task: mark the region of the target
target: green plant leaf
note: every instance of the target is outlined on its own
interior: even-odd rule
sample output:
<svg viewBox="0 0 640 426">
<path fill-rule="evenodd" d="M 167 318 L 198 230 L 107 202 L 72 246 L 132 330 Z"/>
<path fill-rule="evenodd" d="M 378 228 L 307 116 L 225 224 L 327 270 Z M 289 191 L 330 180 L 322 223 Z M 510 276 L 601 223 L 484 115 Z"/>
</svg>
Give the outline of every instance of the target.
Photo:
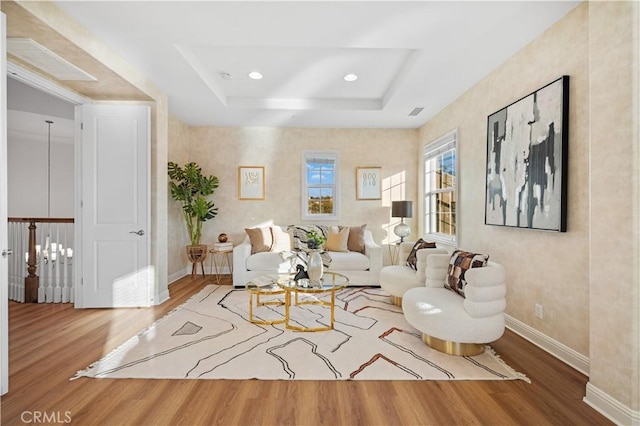
<svg viewBox="0 0 640 426">
<path fill-rule="evenodd" d="M 168 162 L 168 174 L 170 179 L 169 186 L 171 195 L 173 199 L 181 203 L 184 214 L 185 222 L 192 244 L 198 245 L 202 234 L 202 223 L 213 218 L 217 215 L 218 210 L 212 201 L 208 201 L 205 197 L 213 194 L 215 190 L 219 185 L 219 179 L 215 176 L 206 176 L 202 175 L 201 167 L 194 162 L 187 163 L 182 169 L 177 163 Z"/>
</svg>

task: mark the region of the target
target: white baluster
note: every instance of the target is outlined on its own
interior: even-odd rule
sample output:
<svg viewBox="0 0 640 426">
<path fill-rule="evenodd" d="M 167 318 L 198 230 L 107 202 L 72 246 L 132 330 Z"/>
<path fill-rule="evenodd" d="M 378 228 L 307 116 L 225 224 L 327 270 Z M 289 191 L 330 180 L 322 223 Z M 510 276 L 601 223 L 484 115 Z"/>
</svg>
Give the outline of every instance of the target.
<svg viewBox="0 0 640 426">
<path fill-rule="evenodd" d="M 61 224 L 51 225 L 55 228 L 51 235 L 55 235 L 56 244 L 52 244 L 52 258 L 54 266 L 54 272 L 53 276 L 54 280 L 53 285 L 53 303 L 61 303 L 61 289 L 60 284 L 62 268 L 64 268 L 64 264 L 62 262 L 62 256 L 60 256 L 59 251 L 61 246 L 60 241 L 60 228 Z"/>
<path fill-rule="evenodd" d="M 65 257 L 67 244 L 66 235 L 66 224 L 58 224 L 59 245 L 58 249 L 59 253 L 58 255 L 59 261 L 59 279 L 56 287 L 56 291 L 59 292 L 59 297 L 56 299 L 58 303 L 64 303 L 64 292 L 66 276 L 66 259 Z"/>
<path fill-rule="evenodd" d="M 66 227 L 65 225 L 64 232 L 64 244 L 60 250 L 60 266 L 61 268 L 60 273 L 61 281 L 60 279 L 61 289 L 61 303 L 68 303 L 68 288 L 67 284 L 68 278 L 68 265 L 69 261 L 66 255 L 68 249 L 66 247 L 68 243 L 67 236 Z"/>
<path fill-rule="evenodd" d="M 70 235 L 73 225 L 74 224 L 64 224 L 64 247 L 60 258 L 64 260 L 63 272 L 62 291 L 62 303 L 68 303 L 70 299 L 69 293 L 69 289 L 71 285 L 72 257 L 73 250 L 69 247 L 72 241 Z"/>
<path fill-rule="evenodd" d="M 74 304 L 75 299 L 74 276 L 74 268 L 73 264 L 74 260 L 74 249 L 68 249 L 68 256 L 70 260 L 69 265 L 69 279 L 68 283 L 69 291 L 69 301 Z M 73 232 L 75 232 L 74 224 L 71 224 L 71 228 L 72 232 L 71 237 L 71 241 L 74 241 L 74 236 Z"/>
<path fill-rule="evenodd" d="M 45 254 L 49 248 L 46 241 L 45 237 L 46 233 L 44 231 L 44 223 L 41 223 L 36 229 L 36 242 L 39 244 L 36 244 L 36 262 L 37 266 L 36 273 L 40 278 L 38 281 L 38 303 L 45 303 L 45 282 L 44 271 L 46 267 L 45 262 Z M 40 250 L 38 250 L 38 246 L 40 246 Z"/>
<path fill-rule="evenodd" d="M 46 262 L 43 266 L 42 276 L 40 276 L 40 286 L 44 286 L 44 303 L 49 303 L 53 302 L 53 274 L 51 273 L 53 268 L 53 263 L 51 259 L 51 223 L 42 223 L 43 228 L 42 231 L 46 235 L 45 242 L 45 254 Z"/>
<path fill-rule="evenodd" d="M 16 300 L 24 304 L 25 298 L 25 279 L 28 275 L 27 266 L 25 263 L 19 270 L 20 271 L 18 275 L 16 275 L 20 278 L 16 281 Z M 17 237 L 22 251 L 28 250 L 28 237 L 29 229 L 28 231 L 29 224 L 23 221 L 17 230 L 18 234 Z"/>
</svg>

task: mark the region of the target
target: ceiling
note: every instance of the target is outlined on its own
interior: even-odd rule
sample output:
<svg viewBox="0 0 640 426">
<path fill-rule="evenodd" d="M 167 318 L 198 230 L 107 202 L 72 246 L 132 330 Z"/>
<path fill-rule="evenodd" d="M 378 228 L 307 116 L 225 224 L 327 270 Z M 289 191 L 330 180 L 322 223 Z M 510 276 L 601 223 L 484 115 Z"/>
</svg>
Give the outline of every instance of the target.
<svg viewBox="0 0 640 426">
<path fill-rule="evenodd" d="M 219 1 L 128 1 L 55 1 L 57 5 L 150 79 L 168 96 L 170 113 L 189 125 L 210 126 L 352 127 L 369 128 L 417 128 L 470 88 L 576 6 L 579 2 L 533 1 L 529 2 L 341 1 Z M 68 61 L 100 80 L 92 62 Z M 248 78 L 250 71 L 258 71 L 264 75 L 259 81 Z M 343 78 L 348 72 L 358 75 L 357 81 L 347 82 Z M 78 82 L 83 87 L 99 87 L 99 82 Z M 425 108 L 418 115 L 409 115 L 416 108 Z"/>
</svg>

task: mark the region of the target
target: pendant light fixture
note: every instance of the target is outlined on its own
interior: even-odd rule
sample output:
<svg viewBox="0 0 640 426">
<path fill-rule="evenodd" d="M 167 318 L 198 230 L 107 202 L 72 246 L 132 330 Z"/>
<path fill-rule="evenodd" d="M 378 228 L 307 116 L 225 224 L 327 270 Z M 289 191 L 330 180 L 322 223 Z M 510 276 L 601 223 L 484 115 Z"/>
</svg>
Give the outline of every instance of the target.
<svg viewBox="0 0 640 426">
<path fill-rule="evenodd" d="M 51 125 L 54 122 L 50 120 L 44 120 L 48 125 L 48 146 L 47 157 L 48 161 L 47 168 L 47 193 L 48 197 L 47 202 L 47 217 L 50 218 L 51 216 L 51 211 L 50 207 L 51 201 Z"/>
</svg>

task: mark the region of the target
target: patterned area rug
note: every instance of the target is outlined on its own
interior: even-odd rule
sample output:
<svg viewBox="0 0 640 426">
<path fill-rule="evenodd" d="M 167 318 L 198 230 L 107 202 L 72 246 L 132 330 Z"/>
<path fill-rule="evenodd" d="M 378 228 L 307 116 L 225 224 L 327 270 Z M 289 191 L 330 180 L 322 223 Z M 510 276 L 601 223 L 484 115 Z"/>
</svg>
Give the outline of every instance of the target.
<svg viewBox="0 0 640 426">
<path fill-rule="evenodd" d="M 298 332 L 285 329 L 284 325 L 257 325 L 248 321 L 249 295 L 245 290 L 233 290 L 226 286 L 210 285 L 172 312 L 132 338 L 121 346 L 74 377 L 117 378 L 192 379 L 330 380 L 495 380 L 530 379 L 507 366 L 489 346 L 483 355 L 471 357 L 450 356 L 431 349 L 422 342 L 420 333 L 406 322 L 399 307 L 391 304 L 387 293 L 377 288 L 347 288 L 336 293 L 335 330 L 319 332 Z M 290 318 L 297 324 L 309 327 L 327 325 L 331 309 L 319 305 L 292 306 Z M 269 305 L 254 308 L 254 316 L 266 320 L 283 318 L 284 306 Z"/>
</svg>

